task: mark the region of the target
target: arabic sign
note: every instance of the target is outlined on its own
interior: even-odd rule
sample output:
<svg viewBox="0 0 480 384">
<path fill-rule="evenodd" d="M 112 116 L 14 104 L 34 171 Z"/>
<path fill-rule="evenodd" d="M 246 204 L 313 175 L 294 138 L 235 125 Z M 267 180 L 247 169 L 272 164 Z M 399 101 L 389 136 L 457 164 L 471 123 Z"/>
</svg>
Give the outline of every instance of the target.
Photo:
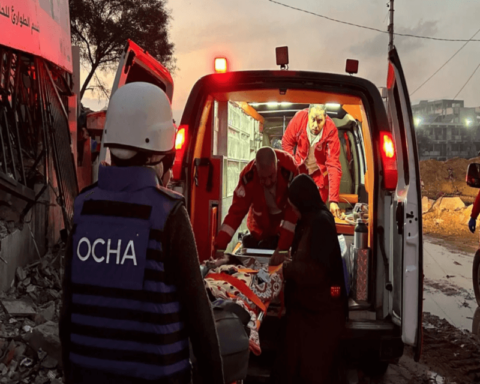
<svg viewBox="0 0 480 384">
<path fill-rule="evenodd" d="M 72 73 L 72 56 L 68 0 L 0 0 L 0 45 L 7 46 L 42 57 Z"/>
</svg>

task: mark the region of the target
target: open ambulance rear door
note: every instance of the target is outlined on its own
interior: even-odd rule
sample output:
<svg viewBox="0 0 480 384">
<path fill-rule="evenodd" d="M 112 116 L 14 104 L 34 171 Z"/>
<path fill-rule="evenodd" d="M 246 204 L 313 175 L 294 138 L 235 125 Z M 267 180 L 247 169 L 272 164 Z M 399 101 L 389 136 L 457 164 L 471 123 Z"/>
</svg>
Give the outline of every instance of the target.
<svg viewBox="0 0 480 384">
<path fill-rule="evenodd" d="M 410 101 L 405 78 L 396 49 L 392 49 L 389 54 L 389 63 L 387 83 L 388 96 L 387 103 L 387 109 L 394 139 L 397 157 L 398 179 L 397 187 L 393 197 L 393 220 L 397 221 L 393 228 L 393 244 L 396 249 L 393 264 L 395 268 L 393 274 L 393 304 L 391 310 L 392 318 L 396 318 L 401 323 L 403 343 L 414 347 L 416 362 L 420 357 L 422 342 L 423 284 L 423 251 L 422 228 L 421 195 L 419 164 L 419 159 Z"/>
<path fill-rule="evenodd" d="M 128 40 L 124 51 L 120 59 L 112 89 L 111 96 L 121 87 L 128 83 L 137 82 L 145 82 L 153 84 L 163 89 L 172 103 L 174 85 L 172 77 L 169 71 L 146 51 L 130 40 Z M 100 161 L 109 160 L 105 149 L 103 146 L 103 138 L 100 156 Z"/>
</svg>

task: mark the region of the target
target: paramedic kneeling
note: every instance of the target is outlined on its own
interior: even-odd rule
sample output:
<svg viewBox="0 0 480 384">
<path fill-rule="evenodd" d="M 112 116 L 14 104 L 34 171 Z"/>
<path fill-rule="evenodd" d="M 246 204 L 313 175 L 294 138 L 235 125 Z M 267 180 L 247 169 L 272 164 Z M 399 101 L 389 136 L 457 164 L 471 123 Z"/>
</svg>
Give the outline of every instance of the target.
<svg viewBox="0 0 480 384">
<path fill-rule="evenodd" d="M 84 383 L 99 384 L 170 383 L 187 384 L 191 382 L 191 363 L 189 357 L 189 339 L 192 344 L 203 383 L 223 383 L 222 363 L 213 315 L 201 275 L 193 233 L 182 196 L 163 187 L 168 184 L 175 155 L 175 131 L 169 99 L 161 89 L 148 83 L 135 82 L 126 85 L 115 92 L 108 108 L 104 142 L 111 152 L 112 166 L 100 166 L 98 182 L 81 192 L 75 200 L 72 236 L 67 247 L 62 309 L 60 323 L 60 334 L 66 383 Z"/>
<path fill-rule="evenodd" d="M 340 213 L 338 205 L 339 199 L 339 194 L 342 171 L 340 160 L 340 143 L 338 135 L 338 131 L 333 121 L 326 113 L 324 105 L 313 104 L 307 109 L 297 112 L 288 125 L 282 140 L 283 149 L 294 156 L 301 173 L 306 173 L 312 177 L 319 189 L 323 202 L 330 201 L 330 210 L 335 216 L 339 217 Z"/>
<path fill-rule="evenodd" d="M 232 204 L 226 217 L 214 242 L 214 258 L 222 258 L 225 249 L 248 212 L 247 226 L 251 234 L 243 238 L 243 246 L 247 248 L 253 248 L 276 249 L 271 260 L 276 260 L 276 264 L 280 264 L 288 252 L 292 241 L 297 217 L 287 200 L 288 186 L 293 178 L 298 175 L 298 169 L 292 156 L 281 150 L 276 150 L 269 147 L 263 147 L 256 153 L 256 159 L 251 161 L 241 172 L 239 182 L 234 194 Z"/>
<path fill-rule="evenodd" d="M 273 383 L 292 384 L 300 383 L 309 384 L 332 384 L 336 382 L 334 363 L 338 351 L 341 334 L 345 326 L 347 306 L 347 297 L 345 293 L 343 266 L 334 218 L 325 205 L 314 182 L 309 176 L 303 174 L 294 179 L 289 189 L 289 199 L 299 216 L 292 248 L 292 261 L 283 264 L 283 273 L 285 284 L 286 330 L 283 345 L 278 355 L 273 378 Z"/>
</svg>

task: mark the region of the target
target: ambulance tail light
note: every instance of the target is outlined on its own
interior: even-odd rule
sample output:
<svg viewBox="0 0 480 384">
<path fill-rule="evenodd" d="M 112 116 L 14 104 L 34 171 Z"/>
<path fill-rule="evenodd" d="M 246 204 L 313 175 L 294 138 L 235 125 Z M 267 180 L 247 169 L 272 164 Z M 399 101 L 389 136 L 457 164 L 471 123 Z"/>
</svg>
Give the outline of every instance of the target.
<svg viewBox="0 0 480 384">
<path fill-rule="evenodd" d="M 175 148 L 177 151 L 182 149 L 185 143 L 185 136 L 186 132 L 185 127 L 180 127 L 177 132 L 176 139 Z"/>
<path fill-rule="evenodd" d="M 382 160 L 384 176 L 384 187 L 389 191 L 394 191 L 397 185 L 398 178 L 397 161 L 396 156 L 395 147 L 392 135 L 390 132 L 381 132 L 380 149 Z"/>
<path fill-rule="evenodd" d="M 341 293 L 341 287 L 339 286 L 331 286 L 330 289 L 331 296 L 332 298 L 336 298 L 340 297 Z"/>
<path fill-rule="evenodd" d="M 177 180 L 181 179 L 181 173 L 182 165 L 186 149 L 186 142 L 188 129 L 188 125 L 180 125 L 177 131 L 175 146 L 176 151 L 176 155 L 174 164 L 172 169 L 173 173 L 173 179 Z"/>
</svg>

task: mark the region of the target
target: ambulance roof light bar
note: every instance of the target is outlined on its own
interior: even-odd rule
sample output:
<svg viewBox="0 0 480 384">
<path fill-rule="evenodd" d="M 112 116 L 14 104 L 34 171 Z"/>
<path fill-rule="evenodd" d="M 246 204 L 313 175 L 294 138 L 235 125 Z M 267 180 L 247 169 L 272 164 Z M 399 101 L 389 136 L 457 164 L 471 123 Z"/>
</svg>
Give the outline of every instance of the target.
<svg viewBox="0 0 480 384">
<path fill-rule="evenodd" d="M 283 47 L 277 47 L 276 50 L 276 64 L 279 65 L 282 70 L 287 70 L 289 62 L 288 47 L 286 46 Z"/>
<path fill-rule="evenodd" d="M 215 58 L 215 63 L 214 68 L 216 73 L 226 73 L 228 70 L 228 66 L 227 59 L 224 57 L 219 57 Z"/>
</svg>

